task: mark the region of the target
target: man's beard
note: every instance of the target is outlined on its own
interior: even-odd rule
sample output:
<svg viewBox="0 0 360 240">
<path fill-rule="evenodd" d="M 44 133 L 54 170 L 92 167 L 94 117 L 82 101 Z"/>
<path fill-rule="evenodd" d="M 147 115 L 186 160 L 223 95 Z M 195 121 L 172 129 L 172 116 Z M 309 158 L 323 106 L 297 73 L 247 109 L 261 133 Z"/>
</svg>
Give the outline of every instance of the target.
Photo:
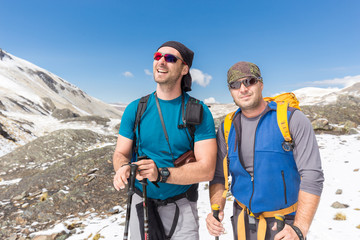
<svg viewBox="0 0 360 240">
<path fill-rule="evenodd" d="M 253 98 L 255 99 L 250 99 L 250 101 L 242 102 L 238 100 L 234 100 L 235 104 L 239 107 L 240 107 L 240 109 L 244 111 L 245 109 L 245 111 L 257 108 L 260 105 L 261 99 L 257 98 Z"/>
<path fill-rule="evenodd" d="M 158 80 L 156 78 L 154 73 L 154 79 L 156 83 L 163 87 L 166 87 L 168 89 L 172 89 L 177 83 L 178 79 L 182 76 L 180 72 L 175 76 L 170 78 L 169 78 Z"/>
</svg>

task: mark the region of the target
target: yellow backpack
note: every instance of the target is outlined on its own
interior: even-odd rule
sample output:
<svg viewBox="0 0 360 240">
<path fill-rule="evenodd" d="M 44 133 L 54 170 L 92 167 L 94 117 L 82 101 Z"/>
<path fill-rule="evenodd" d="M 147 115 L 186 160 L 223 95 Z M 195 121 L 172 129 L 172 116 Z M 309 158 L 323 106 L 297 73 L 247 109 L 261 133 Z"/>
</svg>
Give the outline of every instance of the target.
<svg viewBox="0 0 360 240">
<path fill-rule="evenodd" d="M 292 107 L 301 110 L 299 106 L 299 102 L 296 97 L 294 93 L 285 93 L 272 97 L 265 97 L 264 100 L 268 102 L 273 101 L 277 103 L 277 120 L 279 128 L 283 136 L 286 143 L 292 143 L 292 139 L 290 133 L 288 123 L 287 111 L 288 107 Z M 236 111 L 227 114 L 224 121 L 224 135 L 228 152 L 228 138 L 232 122 L 234 116 Z M 229 189 L 228 177 L 228 164 L 227 157 L 226 155 L 223 161 L 223 166 L 225 181 L 225 190 L 223 194 L 223 198 L 226 198 L 227 193 Z"/>
<path fill-rule="evenodd" d="M 301 110 L 299 106 L 299 102 L 296 97 L 294 93 L 284 93 L 273 97 L 265 97 L 264 100 L 268 102 L 273 101 L 277 103 L 277 119 L 280 130 L 281 131 L 284 138 L 286 142 L 292 142 L 288 125 L 287 112 L 288 107 L 292 107 Z"/>
</svg>

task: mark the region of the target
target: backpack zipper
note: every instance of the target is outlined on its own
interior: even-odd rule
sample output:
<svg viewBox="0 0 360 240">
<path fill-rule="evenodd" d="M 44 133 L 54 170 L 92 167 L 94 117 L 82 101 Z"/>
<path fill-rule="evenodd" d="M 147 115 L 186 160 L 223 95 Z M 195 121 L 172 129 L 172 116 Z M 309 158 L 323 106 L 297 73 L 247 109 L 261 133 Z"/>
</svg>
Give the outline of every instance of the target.
<svg viewBox="0 0 360 240">
<path fill-rule="evenodd" d="M 285 180 L 284 171 L 283 170 L 281 171 L 283 182 L 284 188 L 284 192 L 285 204 L 287 204 L 287 199 L 286 188 L 286 184 Z"/>
</svg>

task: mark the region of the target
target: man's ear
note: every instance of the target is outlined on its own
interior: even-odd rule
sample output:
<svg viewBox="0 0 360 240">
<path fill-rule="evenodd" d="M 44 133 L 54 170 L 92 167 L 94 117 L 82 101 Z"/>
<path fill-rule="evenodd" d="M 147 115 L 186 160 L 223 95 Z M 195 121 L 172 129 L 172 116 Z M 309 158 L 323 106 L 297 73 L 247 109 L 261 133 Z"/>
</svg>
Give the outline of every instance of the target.
<svg viewBox="0 0 360 240">
<path fill-rule="evenodd" d="M 189 71 L 189 69 L 188 65 L 184 65 L 183 69 L 182 70 L 182 75 L 186 75 Z"/>
</svg>

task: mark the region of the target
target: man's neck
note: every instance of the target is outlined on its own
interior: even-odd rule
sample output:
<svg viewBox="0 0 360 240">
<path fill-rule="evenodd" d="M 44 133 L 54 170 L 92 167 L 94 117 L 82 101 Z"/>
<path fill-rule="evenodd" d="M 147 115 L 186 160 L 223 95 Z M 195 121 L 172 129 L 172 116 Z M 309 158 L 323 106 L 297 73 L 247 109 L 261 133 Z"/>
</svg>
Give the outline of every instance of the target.
<svg viewBox="0 0 360 240">
<path fill-rule="evenodd" d="M 253 118 L 258 116 L 262 113 L 263 113 L 267 105 L 267 102 L 265 101 L 261 101 L 258 107 L 254 109 L 244 110 L 242 110 L 242 114 L 246 117 L 249 118 Z"/>
<path fill-rule="evenodd" d="M 163 86 L 159 84 L 157 86 L 156 93 L 158 98 L 164 100 L 171 100 L 176 98 L 182 95 L 182 91 L 180 86 L 175 86 L 172 88 L 168 88 L 167 86 Z"/>
</svg>

